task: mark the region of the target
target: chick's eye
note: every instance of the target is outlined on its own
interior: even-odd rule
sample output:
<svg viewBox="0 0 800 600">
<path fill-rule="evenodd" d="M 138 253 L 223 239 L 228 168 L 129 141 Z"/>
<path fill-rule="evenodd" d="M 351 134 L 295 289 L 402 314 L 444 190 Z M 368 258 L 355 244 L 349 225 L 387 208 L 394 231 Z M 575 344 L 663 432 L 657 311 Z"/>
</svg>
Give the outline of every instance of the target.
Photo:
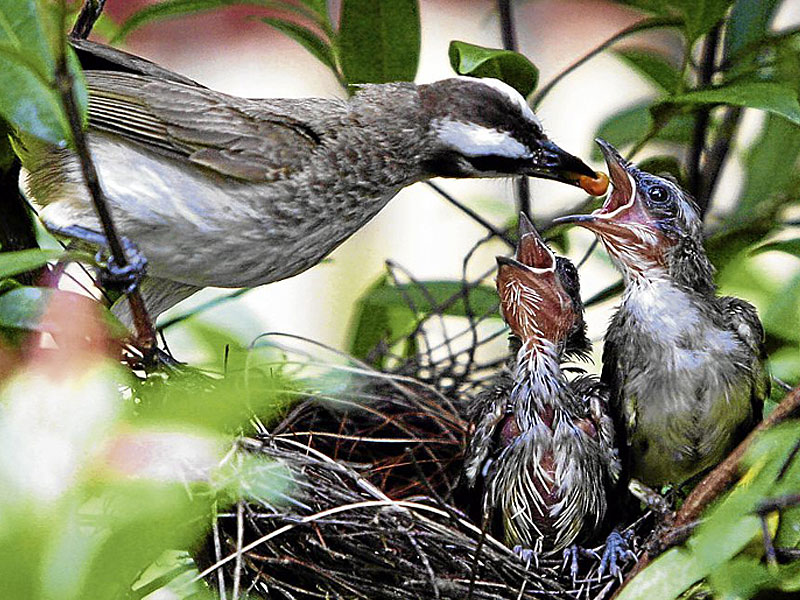
<svg viewBox="0 0 800 600">
<path fill-rule="evenodd" d="M 664 186 L 656 185 L 648 190 L 648 195 L 649 199 L 653 201 L 658 203 L 662 203 L 666 201 L 668 197 L 668 191 Z"/>
</svg>

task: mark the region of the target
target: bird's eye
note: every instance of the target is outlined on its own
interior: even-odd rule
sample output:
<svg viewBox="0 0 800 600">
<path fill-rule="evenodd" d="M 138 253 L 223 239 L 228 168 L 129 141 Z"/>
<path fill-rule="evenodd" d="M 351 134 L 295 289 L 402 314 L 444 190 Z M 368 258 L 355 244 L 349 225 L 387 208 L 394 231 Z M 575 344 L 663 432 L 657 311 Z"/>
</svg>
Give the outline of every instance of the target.
<svg viewBox="0 0 800 600">
<path fill-rule="evenodd" d="M 648 190 L 648 195 L 649 199 L 657 203 L 663 203 L 667 201 L 668 197 L 668 191 L 665 187 L 660 185 L 656 185 Z"/>
</svg>

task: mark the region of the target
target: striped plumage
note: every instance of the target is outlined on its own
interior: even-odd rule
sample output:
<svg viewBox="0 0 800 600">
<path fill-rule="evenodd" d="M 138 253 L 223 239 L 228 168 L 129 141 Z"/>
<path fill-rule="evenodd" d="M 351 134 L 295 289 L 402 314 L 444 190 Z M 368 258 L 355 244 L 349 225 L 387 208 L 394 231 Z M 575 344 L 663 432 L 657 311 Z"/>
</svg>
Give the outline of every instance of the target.
<svg viewBox="0 0 800 600">
<path fill-rule="evenodd" d="M 475 430 L 470 443 L 466 465 L 467 481 L 482 494 L 482 510 L 494 529 L 508 544 L 540 551 L 557 551 L 590 537 L 602 526 L 607 508 L 607 495 L 619 476 L 612 421 L 606 414 L 606 389 L 593 377 L 583 376 L 568 380 L 562 367 L 563 361 L 583 355 L 588 351 L 576 270 L 568 260 L 555 257 L 523 215 L 521 219 L 521 236 L 516 259 L 499 259 L 498 287 L 503 315 L 511 328 L 513 357 L 504 371 L 497 376 L 493 389 L 475 398 L 472 405 Z"/>
</svg>

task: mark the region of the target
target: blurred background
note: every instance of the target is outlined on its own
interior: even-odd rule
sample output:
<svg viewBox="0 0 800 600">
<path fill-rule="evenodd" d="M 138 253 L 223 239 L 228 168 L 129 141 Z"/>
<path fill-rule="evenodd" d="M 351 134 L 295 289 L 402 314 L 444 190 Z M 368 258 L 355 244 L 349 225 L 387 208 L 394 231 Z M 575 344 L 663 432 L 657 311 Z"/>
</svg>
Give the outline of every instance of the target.
<svg viewBox="0 0 800 600">
<path fill-rule="evenodd" d="M 385 272 L 385 260 L 391 259 L 418 279 L 459 279 L 464 258 L 486 231 L 423 184 L 417 184 L 402 191 L 374 220 L 336 250 L 327 261 L 292 279 L 261 287 L 192 318 L 220 326 L 247 345 L 259 332 L 280 331 L 306 336 L 342 349 L 348 348 L 348 333 L 357 299 Z M 270 10 L 235 7 L 204 14 L 153 23 L 135 31 L 126 42 L 126 49 L 190 77 L 213 89 L 248 97 L 344 96 L 343 90 L 329 70 L 295 42 L 252 17 L 270 15 Z M 588 61 L 556 86 L 537 111 L 551 137 L 562 147 L 586 159 L 595 168 L 604 169 L 602 162 L 590 159 L 597 126 L 615 112 L 657 95 L 657 88 L 612 53 L 605 52 Z M 641 13 L 620 4 L 598 0 L 530 0 L 513 3 L 520 49 L 540 70 L 540 86 L 620 30 L 643 18 Z M 454 75 L 447 57 L 448 43 L 454 39 L 491 47 L 502 47 L 499 20 L 493 0 L 421 0 L 422 50 L 417 82 L 428 82 Z M 719 275 L 723 293 L 734 293 L 756 304 L 765 317 L 777 292 L 796 280 L 800 263 L 791 256 L 773 252 L 735 262 Z M 506 226 L 515 216 L 512 181 L 440 181 L 441 186 L 497 226 Z M 764 118 L 763 113 L 747 109 L 729 164 L 720 179 L 709 220 L 710 227 L 723 216 L 742 185 L 741 149 L 753 140 Z M 580 190 L 547 181 L 531 180 L 534 220 L 540 224 L 556 213 L 564 213 L 587 200 Z M 596 251 L 581 269 L 583 296 L 587 299 L 616 280 L 616 274 L 602 251 Z M 679 33 L 662 30 L 635 36 L 614 47 L 651 47 L 680 62 Z M 166 329 L 167 342 L 178 358 L 192 362 L 204 359 L 185 321 Z M 593 306 L 587 316 L 591 339 L 599 342 L 617 299 L 611 299 Z M 509 253 L 504 243 L 485 243 L 469 263 L 472 277 L 491 269 L 495 255 Z M 230 290 L 207 289 L 161 316 L 168 320 L 214 298 L 230 294 Z M 800 24 L 800 0 L 784 1 L 772 27 L 780 29 Z M 119 23 L 150 0 L 108 1 L 106 13 Z M 570 232 L 569 257 L 578 261 L 592 240 L 587 231 Z M 651 143 L 636 157 L 638 161 L 656 153 L 675 154 L 677 148 Z M 788 314 L 795 314 L 790 329 L 797 330 L 798 306 L 796 295 Z M 797 364 L 796 344 L 786 361 Z M 505 346 L 501 336 L 493 349 L 500 354 Z"/>
</svg>

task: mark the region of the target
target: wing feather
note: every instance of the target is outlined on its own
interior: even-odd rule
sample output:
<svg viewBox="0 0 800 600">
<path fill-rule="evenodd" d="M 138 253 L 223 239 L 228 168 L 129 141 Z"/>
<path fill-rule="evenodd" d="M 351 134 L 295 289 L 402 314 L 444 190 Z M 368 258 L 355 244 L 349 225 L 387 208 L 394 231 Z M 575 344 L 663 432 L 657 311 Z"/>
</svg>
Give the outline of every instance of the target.
<svg viewBox="0 0 800 600">
<path fill-rule="evenodd" d="M 134 74 L 103 71 L 86 73 L 89 87 L 89 119 L 91 128 L 116 135 L 178 160 L 184 160 L 222 175 L 255 182 L 266 182 L 279 180 L 302 168 L 308 158 L 321 143 L 321 135 L 307 122 L 287 114 L 290 110 L 270 112 L 270 102 L 238 98 L 203 88 Z"/>
</svg>

